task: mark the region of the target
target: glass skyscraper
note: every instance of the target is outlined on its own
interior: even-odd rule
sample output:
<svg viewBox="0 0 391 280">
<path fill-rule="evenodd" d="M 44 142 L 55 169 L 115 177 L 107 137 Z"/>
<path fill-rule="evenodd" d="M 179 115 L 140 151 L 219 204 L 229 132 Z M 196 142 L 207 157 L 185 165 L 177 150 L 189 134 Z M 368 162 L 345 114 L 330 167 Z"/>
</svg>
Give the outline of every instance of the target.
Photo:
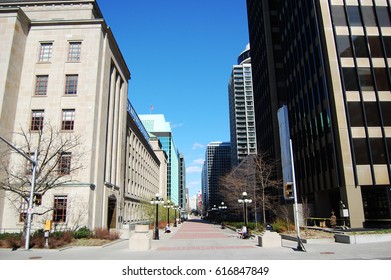
<svg viewBox="0 0 391 280">
<path fill-rule="evenodd" d="M 147 131 L 152 134 L 156 136 L 162 144 L 162 148 L 166 153 L 168 158 L 167 161 L 167 198 L 169 198 L 171 202 L 178 206 L 181 203 L 179 195 L 179 155 L 174 142 L 170 125 L 169 123 L 165 121 L 164 115 L 158 114 L 151 114 L 147 115 L 139 115 L 139 117 Z"/>
<path fill-rule="evenodd" d="M 228 142 L 212 142 L 207 145 L 206 151 L 204 168 L 202 173 L 203 191 L 202 195 L 203 195 L 204 210 L 209 210 L 215 205 L 219 205 L 222 201 L 222 197 L 220 193 L 220 177 L 225 175 L 231 171 L 231 144 Z"/>
<path fill-rule="evenodd" d="M 271 151 L 272 157 L 279 158 L 279 140 L 276 134 L 278 127 L 275 122 L 278 108 L 285 104 L 288 109 L 290 133 L 293 144 L 296 181 L 300 198 L 304 197 L 314 207 L 313 215 L 320 217 L 329 217 L 332 210 L 341 218 L 346 219 L 351 227 L 371 226 L 376 224 L 391 223 L 391 139 L 391 101 L 390 80 L 391 37 L 390 2 L 382 0 L 377 1 L 367 0 L 356 1 L 330 0 L 309 1 L 303 0 L 292 1 L 274 0 L 265 1 L 247 0 L 252 59 L 257 128 L 257 140 L 260 148 Z"/>
</svg>

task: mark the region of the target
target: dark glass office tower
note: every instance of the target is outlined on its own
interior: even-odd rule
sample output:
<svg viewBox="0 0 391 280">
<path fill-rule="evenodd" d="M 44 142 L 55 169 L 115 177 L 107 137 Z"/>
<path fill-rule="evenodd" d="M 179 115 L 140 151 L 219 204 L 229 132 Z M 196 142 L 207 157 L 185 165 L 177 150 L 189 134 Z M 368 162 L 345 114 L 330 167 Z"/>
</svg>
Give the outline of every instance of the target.
<svg viewBox="0 0 391 280">
<path fill-rule="evenodd" d="M 288 108 L 290 132 L 293 144 L 297 184 L 300 198 L 304 197 L 313 205 L 315 217 L 329 217 L 332 210 L 348 221 L 351 227 L 372 226 L 391 222 L 391 174 L 390 170 L 391 128 L 391 100 L 389 67 L 391 51 L 391 39 L 390 6 L 389 1 L 374 1 L 370 0 L 354 1 L 332 0 L 263 1 L 247 0 L 254 82 L 256 108 L 262 109 L 256 113 L 257 119 L 265 115 L 272 120 L 276 114 L 276 109 L 272 104 L 286 104 Z M 275 155 L 278 159 L 278 149 L 275 139 L 274 143 Z M 278 127 L 273 122 L 273 129 L 277 131 Z M 263 135 L 256 135 L 262 139 L 267 137 Z M 257 127 L 257 132 L 266 131 Z M 275 79 L 264 79 L 274 75 Z M 264 110 L 270 108 L 269 112 Z"/>
<path fill-rule="evenodd" d="M 219 206 L 223 199 L 220 193 L 220 178 L 225 175 L 231 171 L 231 144 L 228 142 L 212 142 L 207 145 L 206 151 L 205 158 L 204 170 L 202 174 L 203 178 L 202 179 L 205 184 L 203 190 L 204 210 L 211 210 L 215 205 Z"/>
<path fill-rule="evenodd" d="M 279 0 L 271 1 L 247 1 L 248 11 L 252 66 L 255 115 L 257 150 L 262 153 L 266 153 L 273 158 L 279 159 L 279 149 L 278 122 L 276 113 L 278 109 L 285 101 L 284 87 L 281 72 L 283 68 L 281 55 L 280 34 L 278 26 L 278 14 Z"/>
</svg>

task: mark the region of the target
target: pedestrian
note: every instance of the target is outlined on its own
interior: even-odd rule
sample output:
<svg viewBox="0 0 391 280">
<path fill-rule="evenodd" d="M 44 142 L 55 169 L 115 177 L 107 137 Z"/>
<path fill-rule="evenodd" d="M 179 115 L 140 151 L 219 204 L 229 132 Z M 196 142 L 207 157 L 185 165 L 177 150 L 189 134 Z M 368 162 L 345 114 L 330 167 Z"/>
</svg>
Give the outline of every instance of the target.
<svg viewBox="0 0 391 280">
<path fill-rule="evenodd" d="M 171 230 L 169 224 L 167 224 L 165 228 L 165 233 L 171 233 Z"/>
</svg>

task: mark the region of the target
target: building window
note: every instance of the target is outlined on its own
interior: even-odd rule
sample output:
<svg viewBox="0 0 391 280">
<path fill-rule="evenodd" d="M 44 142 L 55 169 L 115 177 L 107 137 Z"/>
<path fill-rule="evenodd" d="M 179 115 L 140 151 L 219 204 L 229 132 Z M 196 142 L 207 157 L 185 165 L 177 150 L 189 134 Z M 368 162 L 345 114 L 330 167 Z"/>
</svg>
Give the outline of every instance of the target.
<svg viewBox="0 0 391 280">
<path fill-rule="evenodd" d="M 371 71 L 372 70 L 368 67 L 359 67 L 358 69 L 357 67 L 358 75 L 361 87 L 361 90 L 366 91 L 373 91 L 374 89 L 373 79 Z"/>
<path fill-rule="evenodd" d="M 363 127 L 364 125 L 364 121 L 362 107 L 361 102 L 348 102 L 348 108 L 350 123 L 351 127 Z"/>
<path fill-rule="evenodd" d="M 22 197 L 21 198 L 21 202 L 19 210 L 19 221 L 20 223 L 25 222 L 25 221 L 27 218 L 28 207 L 28 203 L 26 199 Z"/>
<path fill-rule="evenodd" d="M 365 113 L 367 121 L 367 126 L 370 127 L 378 127 L 381 125 L 379 111 L 377 102 L 364 102 Z"/>
<path fill-rule="evenodd" d="M 49 62 L 51 61 L 52 49 L 52 43 L 41 43 L 39 57 L 39 62 Z"/>
<path fill-rule="evenodd" d="M 43 128 L 44 114 L 44 110 L 33 110 L 32 113 L 31 121 L 31 125 L 30 130 L 33 131 L 41 131 Z"/>
<path fill-rule="evenodd" d="M 376 36 L 369 36 L 368 39 L 368 41 L 370 49 L 371 56 L 375 58 L 383 58 L 384 56 L 381 44 L 380 37 Z"/>
<path fill-rule="evenodd" d="M 66 75 L 66 79 L 65 94 L 68 95 L 75 95 L 77 94 L 78 76 L 79 75 Z"/>
<path fill-rule="evenodd" d="M 380 27 L 391 27 L 390 15 L 389 12 L 389 7 L 383 6 L 378 6 L 376 7 L 379 23 Z"/>
<path fill-rule="evenodd" d="M 386 164 L 387 162 L 386 157 L 384 144 L 383 142 L 383 138 L 370 138 L 369 140 L 371 148 L 373 164 Z"/>
<path fill-rule="evenodd" d="M 68 175 L 70 174 L 71 162 L 71 153 L 67 152 L 64 152 L 63 154 L 62 152 L 59 158 L 58 169 L 58 174 L 61 175 Z"/>
<path fill-rule="evenodd" d="M 377 26 L 373 6 L 362 6 L 361 8 L 364 22 L 365 26 L 372 27 L 373 27 Z"/>
<path fill-rule="evenodd" d="M 374 68 L 375 78 L 376 83 L 377 85 L 377 89 L 380 91 L 388 91 L 390 90 L 390 86 L 389 82 L 388 75 L 386 68 Z"/>
<path fill-rule="evenodd" d="M 346 6 L 347 14 L 348 14 L 349 24 L 351 26 L 362 26 L 361 18 L 360 14 L 360 10 L 358 6 Z"/>
<path fill-rule="evenodd" d="M 389 36 L 385 36 L 381 37 L 383 38 L 385 49 L 386 54 L 387 58 L 391 58 L 391 37 Z"/>
<path fill-rule="evenodd" d="M 74 125 L 75 111 L 74 109 L 67 109 L 62 111 L 62 130 L 72 130 L 74 129 Z"/>
<path fill-rule="evenodd" d="M 388 149 L 387 148 L 388 152 L 388 156 L 391 160 L 391 138 L 386 138 L 386 141 Z"/>
<path fill-rule="evenodd" d="M 349 36 L 343 36 L 339 35 L 341 36 L 337 36 L 337 44 L 338 50 L 340 57 L 353 57 L 353 53 L 352 50 Z"/>
<path fill-rule="evenodd" d="M 332 12 L 333 22 L 335 26 L 347 26 L 347 23 L 345 13 L 344 6 L 334 5 L 332 7 Z"/>
<path fill-rule="evenodd" d="M 391 126 L 391 102 L 380 102 L 380 104 L 382 115 L 383 122 L 384 126 Z M 391 145 L 389 148 L 391 152 Z"/>
<path fill-rule="evenodd" d="M 46 95 L 47 93 L 48 75 L 38 75 L 40 76 L 36 76 L 36 82 L 35 91 L 35 95 L 40 96 Z"/>
<path fill-rule="evenodd" d="M 365 57 L 365 58 L 369 57 L 368 48 L 366 41 L 364 36 L 352 36 L 355 53 L 356 57 Z"/>
<path fill-rule="evenodd" d="M 54 199 L 53 221 L 56 222 L 66 222 L 67 214 L 67 196 L 55 196 Z"/>
<path fill-rule="evenodd" d="M 69 43 L 68 60 L 70 62 L 78 62 L 80 61 L 81 53 L 81 42 L 71 42 Z"/>
<path fill-rule="evenodd" d="M 356 164 L 359 165 L 366 165 L 370 164 L 369 157 L 367 142 L 367 139 L 365 138 L 357 138 L 353 139 L 353 144 L 355 159 Z"/>
<path fill-rule="evenodd" d="M 389 219 L 390 215 L 389 202 L 387 191 L 388 186 L 361 186 L 362 198 L 364 209 L 365 219 Z"/>
<path fill-rule="evenodd" d="M 357 77 L 355 68 L 343 68 L 342 70 L 343 74 L 343 78 L 345 86 L 345 90 L 348 91 L 357 91 L 359 90 Z"/>
</svg>

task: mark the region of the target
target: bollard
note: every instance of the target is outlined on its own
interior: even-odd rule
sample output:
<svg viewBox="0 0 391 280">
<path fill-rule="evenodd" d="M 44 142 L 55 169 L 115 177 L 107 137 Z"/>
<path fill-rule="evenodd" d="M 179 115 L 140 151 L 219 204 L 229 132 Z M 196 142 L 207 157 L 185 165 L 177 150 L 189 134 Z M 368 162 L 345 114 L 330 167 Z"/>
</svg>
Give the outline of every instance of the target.
<svg viewBox="0 0 391 280">
<path fill-rule="evenodd" d="M 135 227 L 135 231 L 129 239 L 129 250 L 136 251 L 146 251 L 151 249 L 151 238 L 149 234 L 149 226 L 147 225 L 136 225 Z"/>
</svg>

